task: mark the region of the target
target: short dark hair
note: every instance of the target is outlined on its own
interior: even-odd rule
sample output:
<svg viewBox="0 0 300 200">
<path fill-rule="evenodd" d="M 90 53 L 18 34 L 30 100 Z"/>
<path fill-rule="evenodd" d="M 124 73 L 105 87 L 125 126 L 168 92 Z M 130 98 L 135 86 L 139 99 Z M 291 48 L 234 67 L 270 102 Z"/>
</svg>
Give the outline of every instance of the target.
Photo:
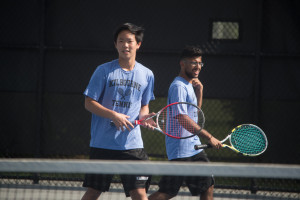
<svg viewBox="0 0 300 200">
<path fill-rule="evenodd" d="M 122 24 L 118 27 L 114 33 L 114 41 L 116 44 L 118 36 L 121 31 L 127 30 L 131 32 L 131 33 L 135 35 L 135 40 L 136 38 L 137 43 L 142 42 L 144 34 L 144 28 L 133 24 L 131 23 L 126 23 Z"/>
<path fill-rule="evenodd" d="M 180 60 L 187 58 L 199 57 L 203 55 L 203 53 L 201 49 L 195 46 L 186 46 L 181 53 L 180 58 Z"/>
</svg>

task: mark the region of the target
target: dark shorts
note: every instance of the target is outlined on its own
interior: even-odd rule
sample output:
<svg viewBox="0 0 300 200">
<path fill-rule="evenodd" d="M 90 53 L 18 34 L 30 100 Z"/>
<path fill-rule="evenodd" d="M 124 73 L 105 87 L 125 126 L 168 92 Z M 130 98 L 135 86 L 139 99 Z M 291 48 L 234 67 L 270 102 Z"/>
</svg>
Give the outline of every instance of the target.
<svg viewBox="0 0 300 200">
<path fill-rule="evenodd" d="M 96 148 L 91 148 L 90 155 L 90 159 L 109 160 L 148 160 L 148 157 L 144 150 L 145 149 L 119 150 L 112 150 Z M 129 197 L 129 191 L 140 188 L 145 188 L 147 192 L 150 185 L 151 176 L 147 175 L 120 175 L 120 176 L 126 196 Z M 110 186 L 112 179 L 114 175 L 100 174 L 86 174 L 84 182 L 82 187 L 89 187 L 97 190 L 102 192 L 109 191 Z"/>
<path fill-rule="evenodd" d="M 212 175 L 205 177 L 193 176 L 184 177 L 186 176 L 163 176 L 160 181 L 159 184 L 159 192 L 165 193 L 171 196 L 176 196 L 180 188 L 183 184 L 185 182 L 190 191 L 193 196 L 198 196 L 202 193 L 206 191 L 210 186 L 214 185 L 214 180 L 213 175 Z M 182 158 L 171 160 L 172 161 L 180 161 L 201 162 L 209 162 L 206 153 L 203 151 L 191 157 L 186 158 Z"/>
</svg>

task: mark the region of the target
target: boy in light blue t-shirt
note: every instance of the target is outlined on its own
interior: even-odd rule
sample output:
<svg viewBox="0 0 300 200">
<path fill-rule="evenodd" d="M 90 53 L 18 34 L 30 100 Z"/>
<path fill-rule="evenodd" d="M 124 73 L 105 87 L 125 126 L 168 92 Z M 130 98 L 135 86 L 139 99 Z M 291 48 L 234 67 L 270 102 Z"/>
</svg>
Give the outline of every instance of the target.
<svg viewBox="0 0 300 200">
<path fill-rule="evenodd" d="M 92 113 L 90 149 L 90 159 L 117 160 L 148 160 L 148 157 L 144 150 L 140 127 L 134 126 L 131 122 L 138 119 L 144 119 L 154 114 L 149 114 L 149 102 L 154 99 L 153 88 L 154 90 L 154 76 L 151 70 L 136 61 L 136 51 L 140 48 L 143 37 L 143 28 L 137 26 L 133 24 L 127 23 L 121 25 L 116 31 L 114 35 L 114 43 L 119 55 L 118 59 L 108 62 L 97 67 L 84 93 L 85 97 L 85 108 Z M 108 191 L 113 175 L 91 175 L 86 174 L 83 185 L 87 190 L 82 199 L 98 199 L 102 192 Z M 132 199 L 147 199 L 146 190 L 147 192 L 150 182 L 150 176 L 121 176 L 126 196 L 131 196 Z M 149 120 L 143 125 L 149 128 L 155 125 L 154 120 Z M 110 125 L 114 122 L 114 126 Z"/>
</svg>

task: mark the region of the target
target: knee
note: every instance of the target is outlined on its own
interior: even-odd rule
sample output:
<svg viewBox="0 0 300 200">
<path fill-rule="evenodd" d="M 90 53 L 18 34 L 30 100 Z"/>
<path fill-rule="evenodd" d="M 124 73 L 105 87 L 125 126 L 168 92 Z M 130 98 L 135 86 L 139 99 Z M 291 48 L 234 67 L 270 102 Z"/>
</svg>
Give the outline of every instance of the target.
<svg viewBox="0 0 300 200">
<path fill-rule="evenodd" d="M 138 188 L 140 189 L 136 189 L 129 191 L 129 193 L 130 195 L 133 200 L 137 200 L 135 199 L 140 200 L 147 199 L 146 191 L 145 188 Z"/>
<path fill-rule="evenodd" d="M 97 200 L 101 194 L 101 191 L 96 190 L 92 188 L 88 188 L 84 195 L 83 196 L 81 200 L 92 200 L 90 199 L 94 200 Z"/>
</svg>

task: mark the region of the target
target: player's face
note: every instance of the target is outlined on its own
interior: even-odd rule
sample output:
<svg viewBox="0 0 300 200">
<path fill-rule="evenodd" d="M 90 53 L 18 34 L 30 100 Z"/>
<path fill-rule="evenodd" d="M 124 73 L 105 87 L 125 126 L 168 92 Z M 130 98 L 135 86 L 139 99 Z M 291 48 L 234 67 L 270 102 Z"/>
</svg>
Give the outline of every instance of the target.
<svg viewBox="0 0 300 200">
<path fill-rule="evenodd" d="M 124 30 L 119 33 L 115 46 L 119 54 L 119 58 L 124 59 L 131 59 L 131 58 L 135 59 L 136 55 L 136 52 L 139 48 L 141 44 L 142 43 L 137 43 L 136 38 L 135 40 L 135 35 L 130 32 L 131 31 Z"/>
<path fill-rule="evenodd" d="M 196 78 L 198 78 L 200 72 L 202 67 L 202 57 L 195 57 L 193 58 L 187 58 L 183 60 L 184 71 L 187 77 L 191 79 Z"/>
</svg>

